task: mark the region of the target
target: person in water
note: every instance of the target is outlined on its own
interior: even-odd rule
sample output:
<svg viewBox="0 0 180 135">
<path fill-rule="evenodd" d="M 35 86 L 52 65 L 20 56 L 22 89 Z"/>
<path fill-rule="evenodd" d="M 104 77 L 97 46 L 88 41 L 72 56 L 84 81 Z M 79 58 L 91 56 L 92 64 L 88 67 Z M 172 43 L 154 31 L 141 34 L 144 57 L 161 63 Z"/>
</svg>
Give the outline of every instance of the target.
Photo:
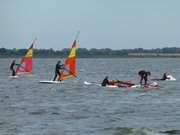
<svg viewBox="0 0 180 135">
<path fill-rule="evenodd" d="M 16 66 L 20 66 L 20 64 L 16 64 L 16 62 L 17 61 L 13 60 L 10 66 L 10 70 L 12 71 L 12 76 L 15 76 L 16 74 L 14 67 Z"/>
<path fill-rule="evenodd" d="M 59 77 L 58 81 L 62 81 L 60 79 L 61 75 L 60 70 L 64 69 L 64 65 L 60 63 L 62 62 L 59 60 L 56 65 L 55 70 L 55 75 L 53 81 L 55 81 L 58 75 Z"/>
<path fill-rule="evenodd" d="M 152 74 L 148 71 L 142 70 L 138 72 L 138 74 L 140 77 L 140 83 L 142 86 L 143 83 L 143 79 L 144 81 L 144 85 L 146 85 L 148 80 L 148 76 L 150 76 Z"/>
<path fill-rule="evenodd" d="M 164 73 L 162 78 L 160 79 L 163 80 L 169 79 L 171 78 L 167 77 L 167 73 Z"/>
<path fill-rule="evenodd" d="M 106 76 L 103 81 L 102 80 L 101 86 L 105 86 L 104 87 L 109 84 L 108 76 Z"/>
</svg>

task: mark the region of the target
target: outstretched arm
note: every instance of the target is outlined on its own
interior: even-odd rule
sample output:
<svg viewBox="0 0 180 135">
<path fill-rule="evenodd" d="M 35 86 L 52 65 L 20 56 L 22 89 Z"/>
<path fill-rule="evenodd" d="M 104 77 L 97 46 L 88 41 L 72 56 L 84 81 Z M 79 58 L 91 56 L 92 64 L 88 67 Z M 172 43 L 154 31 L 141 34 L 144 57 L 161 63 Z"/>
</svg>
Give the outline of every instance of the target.
<svg viewBox="0 0 180 135">
<path fill-rule="evenodd" d="M 21 66 L 21 64 L 14 64 L 17 66 Z"/>
<path fill-rule="evenodd" d="M 18 67 L 24 68 L 25 67 L 21 64 L 14 64 Z"/>
<path fill-rule="evenodd" d="M 65 67 L 63 63 L 61 66 L 60 64 L 60 69 L 65 69 Z"/>
</svg>

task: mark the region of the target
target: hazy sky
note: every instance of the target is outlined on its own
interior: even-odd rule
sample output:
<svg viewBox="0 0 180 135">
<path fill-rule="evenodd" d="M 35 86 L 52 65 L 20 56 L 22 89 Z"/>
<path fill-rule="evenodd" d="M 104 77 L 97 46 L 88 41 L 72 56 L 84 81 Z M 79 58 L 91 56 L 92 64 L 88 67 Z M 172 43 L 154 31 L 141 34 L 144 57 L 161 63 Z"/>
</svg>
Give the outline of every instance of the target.
<svg viewBox="0 0 180 135">
<path fill-rule="evenodd" d="M 78 47 L 85 48 L 107 48 L 118 49 L 141 48 L 151 48 L 174 47 L 180 47 L 180 0 L 0 0 L 0 47 L 13 48 L 27 48 L 32 40 L 37 36 L 36 48 L 46 48 L 61 49 L 70 47 L 72 41 L 75 36 L 77 31 L 80 30 L 79 42 Z"/>
</svg>

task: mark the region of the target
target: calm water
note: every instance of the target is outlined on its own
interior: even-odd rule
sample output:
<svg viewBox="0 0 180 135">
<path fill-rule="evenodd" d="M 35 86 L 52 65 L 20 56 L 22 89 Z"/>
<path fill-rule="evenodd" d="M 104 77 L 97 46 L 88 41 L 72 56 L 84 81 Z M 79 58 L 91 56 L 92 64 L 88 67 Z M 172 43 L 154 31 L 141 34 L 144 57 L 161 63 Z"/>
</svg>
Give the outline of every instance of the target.
<svg viewBox="0 0 180 135">
<path fill-rule="evenodd" d="M 180 59 L 137 59 L 78 59 L 78 71 L 77 78 L 68 80 L 61 84 L 39 84 L 39 80 L 45 80 L 53 78 L 54 69 L 57 59 L 34 59 L 34 70 L 32 75 L 26 75 L 22 76 L 18 79 L 9 79 L 8 77 L 10 73 L 9 70 L 10 59 L 0 59 L 0 135 L 170 135 L 180 135 Z M 138 83 L 137 71 L 141 69 L 145 69 L 150 70 L 152 74 L 151 77 L 157 77 L 161 76 L 163 72 L 169 72 L 178 80 L 174 82 L 160 82 L 161 89 L 137 89 L 111 88 L 105 88 L 97 86 L 87 86 L 82 83 L 86 81 L 100 82 L 107 74 L 111 80 L 112 79 L 126 80 Z"/>
</svg>

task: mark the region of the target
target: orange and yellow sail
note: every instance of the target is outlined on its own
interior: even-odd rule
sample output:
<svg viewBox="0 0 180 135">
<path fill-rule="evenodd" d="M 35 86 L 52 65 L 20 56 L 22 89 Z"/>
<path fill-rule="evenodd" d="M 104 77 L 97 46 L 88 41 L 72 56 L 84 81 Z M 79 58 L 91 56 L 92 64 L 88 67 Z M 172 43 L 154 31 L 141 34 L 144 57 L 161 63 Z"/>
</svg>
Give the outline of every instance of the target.
<svg viewBox="0 0 180 135">
<path fill-rule="evenodd" d="M 33 53 L 33 48 L 35 40 L 30 46 L 27 51 L 25 56 L 21 59 L 20 66 L 18 66 L 16 70 L 16 74 L 31 73 L 32 73 L 32 69 L 33 69 L 32 65 Z"/>
<path fill-rule="evenodd" d="M 64 80 L 71 77 L 76 77 L 76 57 L 77 49 L 76 40 L 74 40 L 69 54 L 67 58 L 65 60 L 64 65 L 64 69 L 60 71 L 61 73 L 60 80 Z"/>
</svg>

